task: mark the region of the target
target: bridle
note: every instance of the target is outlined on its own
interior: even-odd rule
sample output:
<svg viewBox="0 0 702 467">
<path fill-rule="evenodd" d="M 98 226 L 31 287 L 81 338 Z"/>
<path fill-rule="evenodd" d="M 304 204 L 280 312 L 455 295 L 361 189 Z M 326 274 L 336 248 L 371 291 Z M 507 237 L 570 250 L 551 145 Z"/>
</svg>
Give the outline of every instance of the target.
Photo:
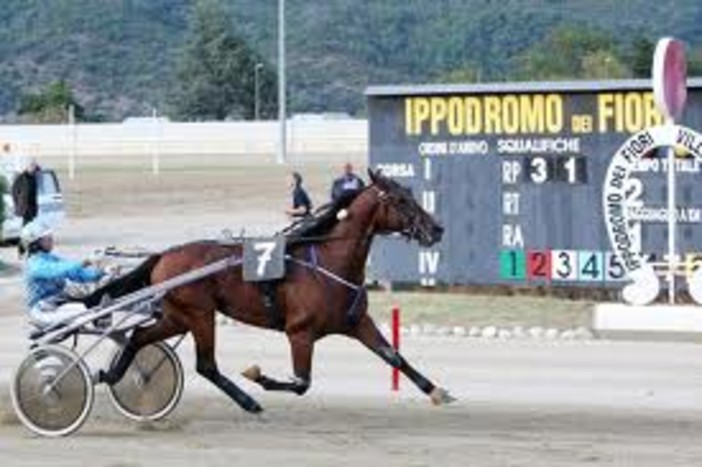
<svg viewBox="0 0 702 467">
<path fill-rule="evenodd" d="M 378 228 L 378 219 L 381 213 L 381 209 L 387 209 L 391 207 L 396 210 L 403 219 L 406 226 L 402 230 L 395 232 L 408 240 L 418 238 L 421 234 L 425 233 L 421 220 L 421 213 L 412 208 L 412 206 L 401 203 L 399 199 L 402 194 L 395 194 L 374 184 L 366 187 L 363 191 L 372 190 L 376 193 L 378 204 L 373 211 L 371 219 L 360 238 L 361 242 L 366 245 L 369 242 L 375 233 L 380 233 L 383 229 Z M 311 236 L 296 238 L 295 243 L 339 241 L 347 240 L 360 237 L 353 237 L 346 235 L 320 235 L 318 236 Z"/>
<path fill-rule="evenodd" d="M 404 205 L 398 200 L 399 196 L 377 187 L 378 186 L 372 185 L 378 191 L 378 198 L 380 205 L 386 209 L 391 206 L 403 217 L 406 227 L 399 231 L 397 233 L 409 240 L 417 238 L 424 230 L 421 224 L 421 214 L 410 206 Z M 378 208 L 370 225 L 375 229 L 379 210 Z"/>
</svg>

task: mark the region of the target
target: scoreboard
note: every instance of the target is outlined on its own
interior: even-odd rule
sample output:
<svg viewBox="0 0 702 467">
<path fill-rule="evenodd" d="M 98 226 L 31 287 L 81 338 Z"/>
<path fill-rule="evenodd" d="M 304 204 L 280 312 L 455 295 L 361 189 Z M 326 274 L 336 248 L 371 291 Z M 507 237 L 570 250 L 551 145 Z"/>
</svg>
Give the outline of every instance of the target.
<svg viewBox="0 0 702 467">
<path fill-rule="evenodd" d="M 442 242 L 427 249 L 394 237 L 377 239 L 371 254 L 370 276 L 378 280 L 418 283 L 429 286 L 439 284 L 530 284 L 610 286 L 626 280 L 624 268 L 612 251 L 606 231 L 602 205 L 603 180 L 612 157 L 629 135 L 664 122 L 656 109 L 649 80 L 546 83 L 510 83 L 446 86 L 394 86 L 372 87 L 367 90 L 369 118 L 369 165 L 412 189 L 417 200 L 446 227 Z M 626 194 L 632 230 L 644 253 L 659 263 L 667 258 L 666 174 L 669 169 L 663 150 L 656 150 L 639 161 L 629 181 Z M 682 147 L 676 148 L 677 246 L 684 267 L 678 273 L 687 276 L 702 263 L 702 165 Z M 702 131 L 702 78 L 688 80 L 688 103 L 681 125 Z"/>
</svg>

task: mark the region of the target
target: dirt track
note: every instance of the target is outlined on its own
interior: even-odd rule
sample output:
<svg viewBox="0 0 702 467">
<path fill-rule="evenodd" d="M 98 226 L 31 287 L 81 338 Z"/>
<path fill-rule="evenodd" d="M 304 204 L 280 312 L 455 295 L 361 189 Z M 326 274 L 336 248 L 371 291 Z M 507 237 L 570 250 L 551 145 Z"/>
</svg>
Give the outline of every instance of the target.
<svg viewBox="0 0 702 467">
<path fill-rule="evenodd" d="M 313 390 L 303 398 L 267 394 L 236 377 L 267 409 L 262 418 L 246 415 L 194 374 L 190 344 L 180 351 L 187 371 L 186 393 L 177 411 L 164 423 L 140 428 L 118 416 L 101 396 L 82 431 L 70 439 L 46 440 L 33 437 L 14 419 L 7 395 L 12 372 L 24 353 L 26 346 L 18 284 L 3 284 L 0 291 L 0 460 L 6 465 L 188 466 L 199 465 L 375 465 L 570 466 L 593 465 L 652 467 L 702 465 L 702 347 L 690 344 L 603 342 L 507 342 L 435 337 L 408 337 L 403 345 L 408 358 L 460 398 L 450 407 L 434 408 L 404 380 L 400 397 L 389 394 L 389 370 L 358 344 L 341 339 L 329 339 L 316 348 Z M 167 194 L 178 187 L 194 183 L 178 175 L 147 185 L 145 177 L 122 172 L 104 184 L 86 177 L 67 185 L 73 219 L 62 230 L 59 242 L 63 251 L 75 256 L 112 243 L 163 246 L 205 236 L 216 236 L 223 227 L 274 230 L 286 222 L 277 209 L 286 192 L 273 184 L 284 171 L 277 169 L 258 178 L 264 187 L 260 205 L 235 187 L 245 183 L 246 174 L 222 176 L 191 197 Z M 288 348 L 281 335 L 224 325 L 218 335 L 220 368 L 231 376 L 255 361 L 273 375 L 289 375 Z M 323 197 L 328 174 L 321 171 L 309 178 L 319 199 Z M 125 205 L 114 198 L 121 190 L 132 201 Z M 14 261 L 14 250 L 4 249 L 1 257 Z M 250 180 L 244 193 L 262 191 Z"/>
<path fill-rule="evenodd" d="M 235 326 L 220 326 L 218 337 L 220 367 L 262 403 L 266 410 L 261 418 L 245 414 L 194 373 L 190 343 L 180 350 L 186 369 L 186 392 L 176 412 L 163 423 L 140 427 L 116 414 L 99 387 L 96 405 L 84 428 L 71 438 L 62 440 L 40 440 L 27 433 L 12 416 L 6 393 L 12 368 L 22 356 L 21 320 L 3 318 L 0 351 L 0 420 L 0 460 L 11 460 L 11 465 L 77 465 L 90 459 L 97 466 L 189 465 L 430 465 L 531 466 L 540 465 L 693 466 L 702 463 L 702 350 L 693 344 L 605 342 L 502 342 L 437 337 L 407 338 L 404 344 L 407 357 L 460 398 L 453 406 L 435 408 L 405 380 L 399 397 L 389 392 L 389 371 L 360 345 L 339 337 L 322 341 L 316 351 L 313 390 L 302 398 L 265 393 L 235 375 L 239 370 L 256 361 L 271 375 L 290 374 L 287 345 L 282 335 Z"/>
</svg>

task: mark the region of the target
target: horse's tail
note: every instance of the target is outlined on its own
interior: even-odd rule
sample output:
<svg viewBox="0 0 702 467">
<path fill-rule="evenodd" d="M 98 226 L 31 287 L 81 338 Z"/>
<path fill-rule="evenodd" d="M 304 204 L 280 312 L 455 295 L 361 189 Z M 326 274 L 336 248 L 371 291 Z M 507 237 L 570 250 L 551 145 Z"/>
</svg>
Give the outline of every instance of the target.
<svg viewBox="0 0 702 467">
<path fill-rule="evenodd" d="M 157 254 L 151 256 L 130 272 L 110 282 L 104 286 L 98 289 L 83 299 L 84 304 L 89 308 L 95 307 L 100 304 L 104 296 L 107 295 L 112 299 L 117 298 L 147 287 L 151 285 L 151 274 L 154 268 L 161 258 L 161 254 Z"/>
</svg>

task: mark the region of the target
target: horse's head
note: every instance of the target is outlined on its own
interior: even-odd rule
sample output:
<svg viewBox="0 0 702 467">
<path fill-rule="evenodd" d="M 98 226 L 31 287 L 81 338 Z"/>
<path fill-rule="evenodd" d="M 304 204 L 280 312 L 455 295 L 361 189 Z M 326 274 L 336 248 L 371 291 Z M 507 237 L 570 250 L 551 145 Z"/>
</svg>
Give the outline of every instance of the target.
<svg viewBox="0 0 702 467">
<path fill-rule="evenodd" d="M 374 172 L 370 170 L 368 172 L 374 188 L 378 190 L 378 196 L 380 204 L 375 220 L 375 225 L 377 232 L 382 234 L 391 233 L 399 233 L 410 239 L 415 239 L 423 246 L 430 246 L 440 241 L 444 230 L 415 200 L 410 190 L 391 179 L 383 176 L 379 171 Z"/>
</svg>

